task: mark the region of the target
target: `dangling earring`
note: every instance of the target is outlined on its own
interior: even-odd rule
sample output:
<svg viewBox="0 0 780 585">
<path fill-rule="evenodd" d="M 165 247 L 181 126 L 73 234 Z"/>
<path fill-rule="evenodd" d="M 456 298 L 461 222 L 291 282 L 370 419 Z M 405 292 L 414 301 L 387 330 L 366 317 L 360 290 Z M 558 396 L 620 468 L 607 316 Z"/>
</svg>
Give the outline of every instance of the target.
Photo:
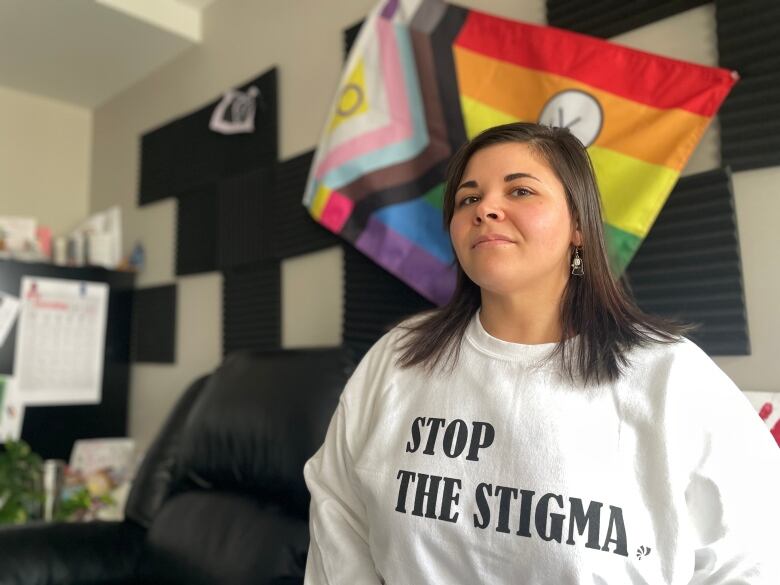
<svg viewBox="0 0 780 585">
<path fill-rule="evenodd" d="M 574 256 L 571 263 L 571 273 L 573 276 L 582 277 L 584 274 L 584 268 L 582 258 L 580 257 L 580 253 L 581 247 L 575 246 Z"/>
</svg>

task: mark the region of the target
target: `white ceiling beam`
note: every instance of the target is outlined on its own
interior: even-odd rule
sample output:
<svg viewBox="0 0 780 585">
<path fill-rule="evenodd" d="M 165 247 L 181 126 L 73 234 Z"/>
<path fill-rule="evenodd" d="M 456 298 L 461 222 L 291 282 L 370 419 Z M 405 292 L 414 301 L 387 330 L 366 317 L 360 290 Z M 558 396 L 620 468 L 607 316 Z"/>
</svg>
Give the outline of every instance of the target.
<svg viewBox="0 0 780 585">
<path fill-rule="evenodd" d="M 193 6 L 174 0 L 95 0 L 96 3 L 118 11 L 169 32 L 177 35 L 195 43 L 200 43 L 202 39 L 202 11 Z"/>
</svg>

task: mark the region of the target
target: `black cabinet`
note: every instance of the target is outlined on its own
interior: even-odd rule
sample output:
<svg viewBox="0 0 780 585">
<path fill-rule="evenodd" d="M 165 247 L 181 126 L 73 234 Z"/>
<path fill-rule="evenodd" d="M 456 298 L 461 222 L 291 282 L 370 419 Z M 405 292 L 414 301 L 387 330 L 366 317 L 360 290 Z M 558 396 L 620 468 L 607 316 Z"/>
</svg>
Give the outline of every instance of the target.
<svg viewBox="0 0 780 585">
<path fill-rule="evenodd" d="M 81 438 L 115 437 L 126 436 L 129 381 L 134 274 L 93 267 L 70 268 L 40 263 L 27 263 L 0 259 L 0 291 L 19 296 L 22 277 L 33 276 L 107 283 L 109 288 L 101 403 L 97 404 L 53 406 L 27 406 L 22 429 L 22 439 L 28 442 L 42 457 L 68 459 L 74 441 Z M 16 328 L 16 323 L 0 350 L 0 374 L 13 374 Z"/>
</svg>

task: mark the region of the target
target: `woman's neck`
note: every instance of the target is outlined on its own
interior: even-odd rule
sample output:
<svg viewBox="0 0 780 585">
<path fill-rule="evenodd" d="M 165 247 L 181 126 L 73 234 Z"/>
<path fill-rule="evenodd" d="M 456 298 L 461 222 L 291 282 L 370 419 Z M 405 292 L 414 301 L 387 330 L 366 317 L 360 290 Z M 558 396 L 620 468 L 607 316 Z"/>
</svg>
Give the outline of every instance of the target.
<svg viewBox="0 0 780 585">
<path fill-rule="evenodd" d="M 562 338 L 560 299 L 538 298 L 527 295 L 507 296 L 494 294 L 483 289 L 481 299 L 480 321 L 486 332 L 500 340 L 529 345 L 560 342 Z"/>
</svg>

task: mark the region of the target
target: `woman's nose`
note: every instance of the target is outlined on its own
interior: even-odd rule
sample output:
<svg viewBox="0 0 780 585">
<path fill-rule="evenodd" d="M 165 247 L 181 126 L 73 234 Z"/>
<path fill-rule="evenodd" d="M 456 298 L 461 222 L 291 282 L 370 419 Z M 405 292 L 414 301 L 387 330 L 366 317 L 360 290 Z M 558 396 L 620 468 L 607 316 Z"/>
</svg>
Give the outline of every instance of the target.
<svg viewBox="0 0 780 585">
<path fill-rule="evenodd" d="M 503 211 L 500 207 L 490 200 L 483 198 L 475 208 L 474 223 L 479 224 L 490 219 L 495 221 L 503 219 L 504 215 Z"/>
</svg>

